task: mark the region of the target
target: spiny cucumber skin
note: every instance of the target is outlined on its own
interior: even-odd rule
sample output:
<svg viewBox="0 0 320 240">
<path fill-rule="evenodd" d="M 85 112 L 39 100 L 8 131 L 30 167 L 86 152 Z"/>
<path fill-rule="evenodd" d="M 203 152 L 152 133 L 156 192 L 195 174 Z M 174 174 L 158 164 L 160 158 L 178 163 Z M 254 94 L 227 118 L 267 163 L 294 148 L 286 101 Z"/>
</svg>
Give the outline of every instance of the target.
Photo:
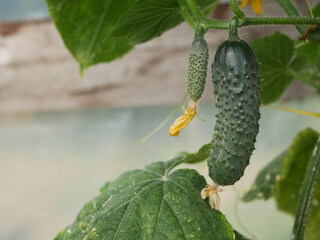
<svg viewBox="0 0 320 240">
<path fill-rule="evenodd" d="M 204 90 L 206 80 L 209 54 L 207 44 L 204 38 L 195 38 L 192 43 L 189 54 L 189 58 L 187 78 L 187 91 L 192 101 L 197 102 L 200 98 Z"/>
<path fill-rule="evenodd" d="M 209 175 L 215 183 L 223 186 L 228 185 L 232 185 L 242 177 L 255 147 L 254 146 L 259 129 L 259 124 L 260 114 L 259 110 L 260 104 L 260 84 L 259 65 L 250 46 L 242 40 L 228 40 L 221 44 L 216 53 L 214 61 L 212 65 L 212 75 L 217 112 L 216 117 L 216 124 L 214 130 L 214 136 L 211 152 L 208 161 Z"/>
</svg>

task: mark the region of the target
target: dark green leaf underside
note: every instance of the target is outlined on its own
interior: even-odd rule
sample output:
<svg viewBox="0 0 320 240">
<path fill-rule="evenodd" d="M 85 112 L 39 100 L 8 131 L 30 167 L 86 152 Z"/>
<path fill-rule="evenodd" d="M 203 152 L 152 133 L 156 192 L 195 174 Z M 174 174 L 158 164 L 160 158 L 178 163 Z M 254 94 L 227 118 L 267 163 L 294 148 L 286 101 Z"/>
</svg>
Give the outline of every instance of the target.
<svg viewBox="0 0 320 240">
<path fill-rule="evenodd" d="M 111 39 L 115 38 L 122 39 L 126 39 L 133 44 L 143 43 L 155 37 L 160 36 L 163 32 L 176 26 L 184 20 L 180 10 L 186 7 L 185 1 L 173 0 L 164 0 L 160 1 L 150 0 L 137 0 L 133 7 L 125 14 L 119 20 L 110 34 L 106 35 L 106 39 Z M 196 2 L 201 9 L 206 9 L 214 4 L 216 0 L 212 1 L 206 0 L 197 0 Z M 183 5 L 179 5 L 180 1 Z"/>
<path fill-rule="evenodd" d="M 178 0 L 165 0 L 161 1 L 149 0 L 98 0 L 94 1 L 86 0 L 79 1 L 73 0 L 46 0 L 50 14 L 67 48 L 79 63 L 82 74 L 88 67 L 99 63 L 112 61 L 122 56 L 132 49 L 134 44 L 144 42 L 160 35 L 167 30 L 176 26 L 184 20 L 180 12 L 181 8 L 186 6 L 179 6 Z M 202 0 L 197 1 L 201 9 L 208 9 L 217 1 Z M 107 40 L 103 41 L 106 36 L 110 36 Z"/>
<path fill-rule="evenodd" d="M 65 44 L 68 49 L 79 63 L 81 71 L 82 72 L 90 66 L 102 62 L 108 62 L 120 57 L 131 49 L 134 46 L 125 40 L 111 40 L 105 43 L 103 41 L 105 35 L 109 33 L 118 20 L 120 16 L 126 12 L 131 7 L 135 0 L 119 0 L 115 1 L 109 0 L 95 0 L 97 1 L 84 0 L 80 1 L 74 0 L 63 1 L 59 0 L 47 0 L 48 9 L 53 20 Z"/>
<path fill-rule="evenodd" d="M 113 38 L 126 38 L 134 44 L 141 43 L 160 35 L 165 31 L 177 25 L 183 21 L 183 18 L 179 11 L 179 6 L 176 0 L 171 0 L 158 1 L 150 0 L 138 0 L 130 10 L 122 17 L 108 37 L 108 39 Z"/>
</svg>

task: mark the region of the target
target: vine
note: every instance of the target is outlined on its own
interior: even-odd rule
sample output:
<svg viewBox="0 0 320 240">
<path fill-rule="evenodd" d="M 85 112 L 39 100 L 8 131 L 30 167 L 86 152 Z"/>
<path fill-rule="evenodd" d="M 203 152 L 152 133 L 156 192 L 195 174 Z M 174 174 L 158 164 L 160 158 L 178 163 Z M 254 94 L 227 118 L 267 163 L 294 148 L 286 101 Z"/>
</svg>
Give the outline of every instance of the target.
<svg viewBox="0 0 320 240">
<path fill-rule="evenodd" d="M 240 19 L 244 19 L 245 17 L 245 13 L 239 9 L 239 8 L 237 4 L 236 0 L 230 0 L 230 6 L 234 14 Z"/>
<path fill-rule="evenodd" d="M 284 2 L 280 1 L 283 7 L 288 10 L 288 12 L 296 16 L 286 17 L 245 17 L 244 12 L 240 10 L 235 0 L 230 0 L 230 5 L 233 12 L 237 16 L 240 21 L 238 21 L 237 28 L 254 25 L 315 25 L 320 26 L 320 17 L 300 17 L 294 9 L 295 9 L 291 2 L 284 1 Z M 193 0 L 186 0 L 187 4 L 192 12 L 197 18 L 197 19 L 204 27 L 212 29 L 229 29 L 231 20 L 220 20 L 210 19 L 204 16 L 199 9 Z"/>
</svg>

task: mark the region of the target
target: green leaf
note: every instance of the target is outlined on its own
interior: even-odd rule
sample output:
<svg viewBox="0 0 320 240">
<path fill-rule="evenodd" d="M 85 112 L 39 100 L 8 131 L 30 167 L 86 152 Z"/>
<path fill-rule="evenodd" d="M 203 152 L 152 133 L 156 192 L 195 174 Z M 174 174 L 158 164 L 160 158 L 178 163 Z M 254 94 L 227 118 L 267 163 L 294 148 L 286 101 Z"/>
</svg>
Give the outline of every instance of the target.
<svg viewBox="0 0 320 240">
<path fill-rule="evenodd" d="M 316 61 L 316 66 L 319 71 L 320 69 L 320 55 L 318 55 Z"/>
<path fill-rule="evenodd" d="M 283 169 L 281 179 L 278 184 L 278 190 L 275 196 L 277 203 L 278 209 L 285 212 L 295 215 L 296 210 L 298 201 L 300 196 L 300 192 L 302 184 L 306 170 L 308 162 L 310 159 L 315 145 L 319 136 L 317 132 L 311 129 L 307 129 L 300 132 L 291 145 L 290 148 L 289 154 L 285 160 Z M 311 206 L 310 212 L 309 219 L 310 226 L 308 226 L 306 232 L 310 237 L 305 239 L 318 239 L 320 235 L 319 223 L 320 221 L 320 209 L 319 202 L 313 202 L 318 204 Z M 319 201 L 320 197 L 320 193 L 319 189 L 320 185 L 319 183 L 320 178 L 319 178 L 316 190 L 313 197 L 314 201 Z M 316 233 L 317 238 L 312 237 L 310 236 Z M 319 225 L 317 227 L 312 225 Z"/>
<path fill-rule="evenodd" d="M 295 70 L 297 71 L 301 71 L 307 64 L 309 60 L 309 57 L 305 54 L 300 54 L 296 56 L 295 57 L 290 64 L 290 68 Z"/>
<path fill-rule="evenodd" d="M 315 17 L 319 17 L 320 15 L 320 2 L 318 2 L 313 8 L 312 13 L 313 11 L 313 16 Z"/>
<path fill-rule="evenodd" d="M 267 104 L 272 102 L 280 98 L 282 94 L 292 81 L 293 77 L 287 72 L 287 68 L 294 53 L 294 42 L 287 36 L 278 32 L 277 32 L 272 35 L 252 41 L 250 44 L 260 64 L 260 74 L 262 79 L 261 84 L 261 97 L 262 103 Z"/>
<path fill-rule="evenodd" d="M 83 73 L 89 66 L 103 62 L 108 62 L 120 57 L 133 48 L 133 45 L 124 39 L 114 40 L 110 40 L 104 43 L 103 42 L 104 37 L 108 34 L 119 19 L 133 4 L 135 0 L 119 0 L 115 1 L 109 0 L 97 0 L 93 1 L 89 0 L 70 0 L 66 1 L 56 0 L 47 0 L 48 9 L 51 16 L 67 48 L 79 63 L 81 73 Z"/>
<path fill-rule="evenodd" d="M 212 143 L 209 143 L 204 145 L 197 151 L 199 152 L 193 153 L 189 153 L 183 152 L 179 154 L 184 156 L 183 161 L 183 162 L 188 163 L 198 163 L 207 160 L 210 154 Z"/>
<path fill-rule="evenodd" d="M 122 16 L 120 20 L 115 26 L 112 32 L 108 35 L 107 39 L 118 38 L 126 38 L 134 44 L 145 42 L 151 39 L 160 35 L 167 30 L 174 27 L 183 21 L 183 17 L 179 11 L 179 6 L 176 0 L 171 0 L 157 1 L 153 0 L 138 0 L 130 10 L 126 14 Z"/>
<path fill-rule="evenodd" d="M 249 202 L 258 199 L 262 199 L 267 200 L 274 195 L 276 186 L 276 183 L 280 180 L 281 174 L 282 169 L 284 161 L 288 154 L 289 150 L 286 150 L 276 157 L 274 160 L 261 170 L 256 178 L 254 183 L 249 191 L 243 196 L 242 200 L 245 202 Z"/>
<path fill-rule="evenodd" d="M 211 1 L 213 0 L 209 0 L 203 1 L 205 0 L 199 1 L 199 0 L 196 2 L 200 2 L 199 8 L 203 10 L 204 15 L 208 15 L 213 12 L 220 3 L 220 1 L 219 0 Z"/>
<path fill-rule="evenodd" d="M 117 38 L 122 39 L 129 39 L 132 44 L 136 44 L 145 42 L 160 35 L 164 32 L 176 26 L 185 20 L 184 19 L 181 13 L 182 8 L 186 7 L 186 1 L 180 1 L 185 5 L 179 6 L 178 0 L 137 0 L 131 9 L 127 13 L 122 16 L 110 34 L 105 38 L 109 39 Z M 200 0 L 196 1 L 201 9 L 204 9 L 210 6 L 217 1 L 215 0 L 211 1 L 207 0 Z"/>
<path fill-rule="evenodd" d="M 235 239 L 236 240 L 249 240 L 249 239 L 245 237 L 237 231 L 235 230 L 234 229 Z"/>
<path fill-rule="evenodd" d="M 298 200 L 299 191 L 304 178 L 304 174 L 309 160 L 312 154 L 313 149 L 316 143 L 319 134 L 315 131 L 309 128 L 298 133 L 298 134 L 292 143 L 290 147 L 289 154 L 285 159 L 284 164 L 282 169 L 281 178 L 279 182 L 277 183 L 279 191 L 277 191 L 276 198 L 277 198 L 278 208 L 289 213 L 295 214 L 295 210 L 296 204 Z"/>
<path fill-rule="evenodd" d="M 309 128 L 300 132 L 293 141 L 289 149 L 279 156 L 259 173 L 252 188 L 242 199 L 246 201 L 250 201 L 261 198 L 267 199 L 273 196 L 276 200 L 278 209 L 293 215 L 295 215 L 297 204 L 300 196 L 300 192 L 307 166 L 312 154 L 312 152 L 319 136 L 319 133 Z M 319 201 L 320 197 L 320 178 L 318 178 L 316 190 L 315 190 L 309 217 L 307 229 L 306 233 L 307 235 L 306 239 L 315 240 L 320 236 L 319 221 L 320 223 L 320 205 Z M 263 182 L 263 176 L 266 180 L 270 180 Z M 270 178 L 266 177 L 270 174 Z"/>
<path fill-rule="evenodd" d="M 309 216 L 310 207 L 313 199 L 313 195 L 317 181 L 320 170 L 320 137 L 318 137 L 317 141 L 311 156 L 308 163 L 305 174 L 301 189 L 299 192 L 300 196 L 298 201 L 295 219 L 292 231 L 292 235 L 296 239 L 303 239 L 305 234 L 305 230 L 307 225 L 307 221 Z M 317 234 L 318 238 L 320 236 Z"/>
<path fill-rule="evenodd" d="M 312 8 L 312 11 L 313 17 L 319 17 L 320 15 L 320 2 L 316 2 Z M 308 8 L 307 15 L 309 17 L 311 17 L 310 11 Z"/>
<path fill-rule="evenodd" d="M 159 162 L 151 164 L 140 170 L 135 170 L 126 172 L 113 182 L 109 183 L 100 196 L 96 197 L 84 206 L 74 223 L 58 234 L 55 240 L 77 240 L 81 239 L 92 240 L 121 239 L 203 239 L 233 239 L 233 232 L 232 228 L 222 213 L 216 210 L 211 209 L 207 201 L 202 200 L 200 196 L 201 189 L 205 187 L 206 183 L 205 179 L 194 170 L 186 169 L 180 169 L 170 173 L 171 168 L 181 162 L 183 157 L 179 157 L 167 162 Z"/>
<path fill-rule="evenodd" d="M 296 49 L 297 54 L 301 55 L 304 54 L 308 56 L 309 60 L 311 63 L 315 63 L 317 58 L 319 54 L 319 48 L 318 44 L 311 42 L 309 42 L 302 45 L 297 48 Z"/>
</svg>

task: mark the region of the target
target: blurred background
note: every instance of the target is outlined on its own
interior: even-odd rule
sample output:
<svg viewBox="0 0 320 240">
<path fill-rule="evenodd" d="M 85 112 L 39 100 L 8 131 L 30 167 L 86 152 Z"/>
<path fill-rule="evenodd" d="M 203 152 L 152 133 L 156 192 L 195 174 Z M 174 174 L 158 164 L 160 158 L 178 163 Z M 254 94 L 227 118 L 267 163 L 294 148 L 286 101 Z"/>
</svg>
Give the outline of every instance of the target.
<svg viewBox="0 0 320 240">
<path fill-rule="evenodd" d="M 186 23 L 147 43 L 139 45 L 123 58 L 108 64 L 101 64 L 90 68 L 81 79 L 78 65 L 67 50 L 47 12 L 45 0 L 0 0 L 0 214 L 0 240 L 24 240 L 53 239 L 58 232 L 72 222 L 84 204 L 98 194 L 105 182 L 113 180 L 124 171 L 142 167 L 154 161 L 167 161 L 177 153 L 184 150 L 192 152 L 211 140 L 213 126 L 215 122 L 211 81 L 209 73 L 205 95 L 200 102 L 198 114 L 205 122 L 196 119 L 175 139 L 166 134 L 170 125 L 181 111 L 155 135 L 142 145 L 137 141 L 152 131 L 173 110 L 184 95 L 188 50 L 194 34 Z M 235 186 L 242 193 L 248 189 L 259 170 L 289 145 L 298 131 L 310 127 L 320 131 L 319 119 L 262 107 L 261 129 L 254 154 L 243 178 Z M 288 239 L 292 224 L 292 218 L 284 213 L 277 212 L 274 200 L 266 202 L 260 201 L 249 204 L 239 203 L 239 212 L 243 224 L 259 239 Z M 319 101 L 314 90 L 296 80 L 287 90 L 278 105 L 319 112 Z M 243 232 L 235 215 L 235 204 L 237 196 L 233 188 L 225 187 L 221 197 L 221 210 L 238 231 Z M 298 34 L 295 27 L 272 27 L 247 28 L 240 30 L 240 36 L 247 41 L 270 34 L 276 29 L 297 39 Z M 218 45 L 227 38 L 227 32 L 215 30 L 209 32 L 206 38 L 210 49 L 210 63 Z M 263 6 L 265 13 L 272 15 L 285 15 L 274 1 L 264 1 Z M 221 4 L 212 16 L 227 19 L 232 16 L 228 4 Z M 206 163 L 195 165 L 186 165 L 182 167 L 196 168 L 202 174 L 207 175 Z M 304 1 L 296 1 L 300 11 L 305 12 L 307 6 Z M 247 15 L 253 15 L 251 8 L 246 8 Z"/>
</svg>

